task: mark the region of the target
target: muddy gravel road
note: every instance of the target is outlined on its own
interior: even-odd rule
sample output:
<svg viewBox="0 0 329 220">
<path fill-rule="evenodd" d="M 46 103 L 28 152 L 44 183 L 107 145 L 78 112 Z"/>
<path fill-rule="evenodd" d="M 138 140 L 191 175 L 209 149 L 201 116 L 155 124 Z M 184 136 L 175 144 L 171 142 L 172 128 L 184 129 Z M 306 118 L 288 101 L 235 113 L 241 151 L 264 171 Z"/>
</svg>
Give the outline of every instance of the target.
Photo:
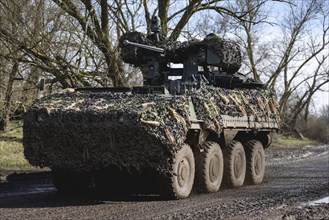
<svg viewBox="0 0 329 220">
<path fill-rule="evenodd" d="M 255 186 L 247 186 L 237 189 L 222 189 L 218 193 L 198 195 L 193 193 L 188 199 L 173 201 L 163 201 L 157 195 L 135 196 L 116 198 L 111 198 L 105 195 L 98 195 L 94 193 L 83 196 L 66 196 L 58 194 L 52 184 L 50 172 L 27 174 L 17 174 L 6 176 L 0 176 L 0 219 L 308 219 L 329 219 L 329 145 L 309 146 L 297 149 L 270 148 L 266 150 L 267 158 L 267 169 L 263 184 Z M 312 201 L 322 204 L 311 205 Z"/>
</svg>

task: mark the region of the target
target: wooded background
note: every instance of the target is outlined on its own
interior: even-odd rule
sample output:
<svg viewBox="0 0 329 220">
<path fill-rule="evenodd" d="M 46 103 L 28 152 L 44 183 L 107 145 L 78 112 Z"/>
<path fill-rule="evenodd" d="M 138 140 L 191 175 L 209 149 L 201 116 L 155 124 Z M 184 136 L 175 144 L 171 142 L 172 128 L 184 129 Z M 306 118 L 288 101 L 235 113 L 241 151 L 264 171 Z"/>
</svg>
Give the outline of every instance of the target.
<svg viewBox="0 0 329 220">
<path fill-rule="evenodd" d="M 234 1 L 222 0 L 51 0 L 0 0 L 0 130 L 4 130 L 9 119 L 20 118 L 25 110 L 37 96 L 39 78 L 46 78 L 47 94 L 71 87 L 94 86 L 126 86 L 141 85 L 142 75 L 140 70 L 125 64 L 121 61 L 118 45 L 118 39 L 124 33 L 131 31 L 150 33 L 150 22 L 152 15 L 158 15 L 161 20 L 161 34 L 175 40 L 190 40 L 194 38 L 203 39 L 207 33 L 217 32 L 225 38 L 233 39 L 239 42 L 243 55 L 243 67 L 239 71 L 261 81 L 274 90 L 278 96 L 284 132 L 290 133 L 297 129 L 323 141 L 329 141 L 329 106 L 317 107 L 313 99 L 319 92 L 329 92 L 329 49 L 328 45 L 329 13 L 329 4 L 327 0 L 238 0 Z M 314 108 L 318 113 L 314 116 Z"/>
</svg>

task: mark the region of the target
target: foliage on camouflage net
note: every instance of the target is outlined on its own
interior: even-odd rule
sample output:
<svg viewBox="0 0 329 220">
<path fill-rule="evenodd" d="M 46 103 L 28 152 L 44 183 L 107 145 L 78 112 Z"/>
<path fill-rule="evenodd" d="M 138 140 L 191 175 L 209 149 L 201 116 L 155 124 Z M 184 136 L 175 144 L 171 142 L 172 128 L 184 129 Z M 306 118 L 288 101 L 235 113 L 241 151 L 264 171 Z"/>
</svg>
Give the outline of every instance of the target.
<svg viewBox="0 0 329 220">
<path fill-rule="evenodd" d="M 202 43 L 213 49 L 218 55 L 218 56 L 222 58 L 222 62 L 220 65 L 222 68 L 224 72 L 230 73 L 232 74 L 238 71 L 241 66 L 242 58 L 239 45 L 235 42 L 230 40 L 224 39 L 226 40 L 223 39 L 219 36 L 215 34 L 209 34 L 203 39 Z"/>
<path fill-rule="evenodd" d="M 32 164 L 37 165 L 55 167 L 71 167 L 77 170 L 95 169 L 113 165 L 130 169 L 129 165 L 133 165 L 136 170 L 147 167 L 158 169 L 163 168 L 168 161 L 162 161 L 184 142 L 187 131 L 184 118 L 186 114 L 184 107 L 187 103 L 184 97 L 174 99 L 150 95 L 144 96 L 140 95 L 104 93 L 100 94 L 86 93 L 74 93 L 70 94 L 58 94 L 47 97 L 36 102 L 26 115 L 24 127 L 25 136 L 24 143 L 26 156 Z"/>
<path fill-rule="evenodd" d="M 235 117 L 248 116 L 254 116 L 256 120 L 261 119 L 269 120 L 269 118 L 275 119 L 278 123 L 279 121 L 278 105 L 275 97 L 269 90 L 245 89 L 236 89 L 232 90 L 213 87 L 203 87 L 199 93 L 192 94 L 192 98 L 196 111 L 197 116 L 205 122 L 205 129 L 209 129 L 219 134 L 222 130 L 222 120 L 221 115 L 226 115 Z"/>
</svg>

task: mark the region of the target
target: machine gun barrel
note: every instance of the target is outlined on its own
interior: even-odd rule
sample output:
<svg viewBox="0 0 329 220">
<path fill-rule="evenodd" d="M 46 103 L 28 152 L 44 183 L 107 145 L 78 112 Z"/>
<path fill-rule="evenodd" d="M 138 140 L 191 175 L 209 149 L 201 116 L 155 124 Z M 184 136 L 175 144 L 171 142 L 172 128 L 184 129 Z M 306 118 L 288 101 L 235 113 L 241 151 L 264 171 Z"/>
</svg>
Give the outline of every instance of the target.
<svg viewBox="0 0 329 220">
<path fill-rule="evenodd" d="M 125 40 L 124 43 L 126 45 L 131 45 L 135 46 L 149 50 L 163 54 L 164 54 L 165 50 L 165 49 L 153 46 L 151 46 L 143 44 L 132 42 L 131 42 L 127 40 Z"/>
</svg>

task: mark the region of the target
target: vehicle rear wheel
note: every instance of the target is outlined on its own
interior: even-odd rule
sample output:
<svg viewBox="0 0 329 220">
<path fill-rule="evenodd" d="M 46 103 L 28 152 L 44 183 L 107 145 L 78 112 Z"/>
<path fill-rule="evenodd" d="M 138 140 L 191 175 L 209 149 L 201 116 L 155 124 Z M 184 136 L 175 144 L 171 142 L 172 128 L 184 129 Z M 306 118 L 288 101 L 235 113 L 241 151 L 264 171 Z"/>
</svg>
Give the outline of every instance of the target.
<svg viewBox="0 0 329 220">
<path fill-rule="evenodd" d="M 89 174 L 87 173 L 82 173 L 73 171 L 59 170 L 54 170 L 52 171 L 53 181 L 55 186 L 58 191 L 62 193 L 69 194 L 84 193 L 88 191 L 89 189 L 91 179 Z"/>
<path fill-rule="evenodd" d="M 188 197 L 192 189 L 194 181 L 195 171 L 195 165 L 193 153 L 189 145 L 183 144 L 180 150 L 175 153 L 171 166 L 171 173 L 165 176 L 163 176 L 163 180 L 161 182 L 161 186 L 160 193 L 162 197 L 169 199 L 182 199 Z"/>
<path fill-rule="evenodd" d="M 256 184 L 260 184 L 263 180 L 263 179 L 265 172 L 265 155 L 263 146 L 260 141 L 255 140 L 251 140 L 247 142 L 245 146 L 246 148 L 247 165 L 246 178 L 245 183 L 249 185 Z"/>
<path fill-rule="evenodd" d="M 245 152 L 243 146 L 240 142 L 234 140 L 225 148 L 224 153 L 224 176 L 225 184 L 229 187 L 241 187 L 243 184 L 245 179 L 246 169 L 246 159 Z"/>
<path fill-rule="evenodd" d="M 223 175 L 223 166 L 224 168 L 223 155 L 220 146 L 214 142 L 206 141 L 203 146 L 204 152 L 198 152 L 196 155 L 196 173 L 195 180 L 196 190 L 200 192 L 217 192 L 221 186 Z"/>
</svg>

